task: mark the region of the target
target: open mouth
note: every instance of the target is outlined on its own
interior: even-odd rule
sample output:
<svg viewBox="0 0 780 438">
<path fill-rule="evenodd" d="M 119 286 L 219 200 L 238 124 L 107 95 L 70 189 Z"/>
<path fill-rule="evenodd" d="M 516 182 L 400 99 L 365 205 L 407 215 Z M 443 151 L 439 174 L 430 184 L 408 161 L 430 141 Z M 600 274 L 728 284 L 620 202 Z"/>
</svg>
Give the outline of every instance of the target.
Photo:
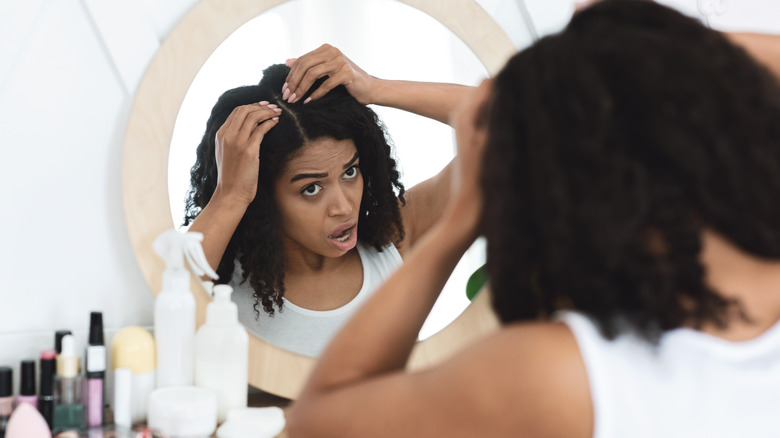
<svg viewBox="0 0 780 438">
<path fill-rule="evenodd" d="M 351 237 L 355 227 L 353 226 L 337 232 L 328 236 L 328 238 L 340 242 L 345 242 Z"/>
</svg>

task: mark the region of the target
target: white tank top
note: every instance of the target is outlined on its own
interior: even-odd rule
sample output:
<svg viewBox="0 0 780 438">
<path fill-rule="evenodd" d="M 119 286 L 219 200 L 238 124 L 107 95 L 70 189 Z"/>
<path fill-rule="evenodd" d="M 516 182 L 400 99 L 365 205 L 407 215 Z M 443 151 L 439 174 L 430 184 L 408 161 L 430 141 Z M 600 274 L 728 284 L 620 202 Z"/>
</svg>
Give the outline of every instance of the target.
<svg viewBox="0 0 780 438">
<path fill-rule="evenodd" d="M 238 261 L 230 284 L 235 288 L 231 299 L 237 304 L 239 320 L 249 332 L 270 343 L 292 352 L 312 357 L 318 357 L 330 340 L 364 301 L 402 264 L 402 258 L 394 245 L 390 244 L 380 252 L 371 247 L 358 243 L 357 248 L 363 267 L 363 283 L 359 292 L 351 301 L 336 309 L 325 311 L 319 311 L 302 308 L 285 299 L 282 311 L 277 310 L 272 318 L 259 306 L 260 315 L 256 318 L 254 307 L 253 291 L 248 281 L 241 283 L 242 270 Z"/>
<path fill-rule="evenodd" d="M 582 314 L 574 312 L 560 312 L 555 316 L 568 326 L 574 334 L 587 369 L 594 410 L 594 438 L 713 438 L 722 437 L 737 438 L 780 437 L 780 322 L 755 339 L 743 342 L 731 342 L 688 328 L 675 329 L 663 335 L 657 348 L 632 334 L 623 334 L 612 342 L 603 338 L 592 321 Z"/>
</svg>

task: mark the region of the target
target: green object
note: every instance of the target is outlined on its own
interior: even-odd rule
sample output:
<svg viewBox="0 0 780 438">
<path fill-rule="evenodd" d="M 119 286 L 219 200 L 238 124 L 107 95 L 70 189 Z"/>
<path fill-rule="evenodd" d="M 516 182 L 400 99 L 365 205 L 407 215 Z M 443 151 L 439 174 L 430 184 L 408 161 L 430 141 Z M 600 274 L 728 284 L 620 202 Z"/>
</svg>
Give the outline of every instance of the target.
<svg viewBox="0 0 780 438">
<path fill-rule="evenodd" d="M 85 416 L 83 405 L 78 404 L 72 405 L 59 405 L 55 406 L 53 424 L 53 432 L 55 433 L 67 430 L 80 430 L 84 429 L 85 423 L 84 424 Z"/>
<path fill-rule="evenodd" d="M 469 278 L 466 285 L 466 293 L 467 297 L 471 302 L 477 296 L 479 292 L 484 286 L 487 282 L 488 278 L 485 265 L 483 265 L 474 272 Z"/>
</svg>

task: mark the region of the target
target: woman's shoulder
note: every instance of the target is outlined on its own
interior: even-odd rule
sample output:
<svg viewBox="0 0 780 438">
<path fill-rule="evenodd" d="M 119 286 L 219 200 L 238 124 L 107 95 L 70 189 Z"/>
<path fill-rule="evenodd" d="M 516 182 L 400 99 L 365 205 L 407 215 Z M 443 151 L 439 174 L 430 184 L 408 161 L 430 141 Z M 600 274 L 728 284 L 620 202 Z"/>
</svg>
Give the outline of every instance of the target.
<svg viewBox="0 0 780 438">
<path fill-rule="evenodd" d="M 573 334 L 565 324 L 558 322 L 525 322 L 508 325 L 459 353 L 447 366 L 459 368 L 470 376 L 463 384 L 470 387 L 474 398 L 489 406 L 489 412 L 481 413 L 518 430 L 528 431 L 527 436 L 566 437 L 591 437 L 593 432 L 593 408 L 586 369 Z"/>
</svg>

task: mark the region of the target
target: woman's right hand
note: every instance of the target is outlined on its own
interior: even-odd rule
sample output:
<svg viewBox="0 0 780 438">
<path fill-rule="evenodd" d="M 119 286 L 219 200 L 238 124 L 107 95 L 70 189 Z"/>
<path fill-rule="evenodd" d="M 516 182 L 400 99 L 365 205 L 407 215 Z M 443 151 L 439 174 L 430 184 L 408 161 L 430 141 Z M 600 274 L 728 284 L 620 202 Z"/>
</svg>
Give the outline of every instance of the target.
<svg viewBox="0 0 780 438">
<path fill-rule="evenodd" d="M 309 89 L 315 81 L 325 76 L 329 77 L 303 103 L 321 98 L 338 85 L 344 85 L 350 94 L 359 102 L 364 105 L 374 103 L 372 96 L 375 78 L 368 74 L 347 57 L 337 48 L 328 44 L 324 44 L 318 48 L 298 58 L 289 59 L 286 63 L 291 69 L 282 90 L 282 98 L 290 103 L 298 101 Z"/>
<path fill-rule="evenodd" d="M 276 105 L 263 102 L 236 107 L 231 113 L 215 135 L 215 155 L 218 172 L 217 186 L 215 196 L 226 197 L 247 206 L 254 200 L 257 190 L 259 152 L 264 135 L 277 124 L 281 110 Z"/>
</svg>

